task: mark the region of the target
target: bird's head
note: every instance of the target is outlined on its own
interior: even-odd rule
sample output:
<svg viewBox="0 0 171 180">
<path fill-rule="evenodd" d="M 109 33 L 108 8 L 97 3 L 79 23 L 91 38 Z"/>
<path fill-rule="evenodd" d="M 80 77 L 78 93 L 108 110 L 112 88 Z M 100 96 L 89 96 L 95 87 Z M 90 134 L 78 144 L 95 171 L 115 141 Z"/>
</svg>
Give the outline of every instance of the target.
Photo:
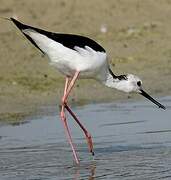
<svg viewBox="0 0 171 180">
<path fill-rule="evenodd" d="M 124 75 L 118 76 L 118 86 L 119 90 L 130 93 L 133 92 L 141 93 L 140 92 L 140 91 L 142 88 L 142 81 L 139 77 L 132 74 L 126 74 L 128 75 Z"/>
<path fill-rule="evenodd" d="M 130 93 L 134 92 L 139 94 L 143 96 L 148 99 L 159 107 L 159 108 L 166 109 L 165 106 L 164 106 L 151 97 L 151 96 L 144 91 L 142 85 L 142 80 L 137 76 L 130 74 L 125 75 L 117 76 L 117 78 L 113 78 L 113 82 L 111 83 L 111 87 L 109 84 L 109 87 L 115 88 L 122 91 L 129 93 Z"/>
</svg>

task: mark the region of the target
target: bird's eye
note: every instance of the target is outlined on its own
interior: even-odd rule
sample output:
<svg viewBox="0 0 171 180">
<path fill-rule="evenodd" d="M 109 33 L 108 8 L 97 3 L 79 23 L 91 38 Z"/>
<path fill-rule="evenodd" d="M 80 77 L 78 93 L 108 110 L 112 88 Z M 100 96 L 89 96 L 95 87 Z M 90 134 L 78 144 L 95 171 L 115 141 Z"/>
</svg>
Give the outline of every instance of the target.
<svg viewBox="0 0 171 180">
<path fill-rule="evenodd" d="M 141 81 L 138 81 L 137 84 L 139 86 L 141 86 Z"/>
</svg>

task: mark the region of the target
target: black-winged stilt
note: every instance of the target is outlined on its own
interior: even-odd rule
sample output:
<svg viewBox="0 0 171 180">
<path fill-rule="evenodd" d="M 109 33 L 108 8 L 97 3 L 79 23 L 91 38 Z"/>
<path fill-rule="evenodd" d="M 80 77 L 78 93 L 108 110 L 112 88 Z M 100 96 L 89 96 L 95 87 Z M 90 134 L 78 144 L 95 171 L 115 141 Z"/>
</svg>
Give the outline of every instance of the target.
<svg viewBox="0 0 171 180">
<path fill-rule="evenodd" d="M 58 71 L 65 75 L 66 79 L 65 83 L 64 94 L 62 98 L 62 106 L 60 114 L 61 120 L 62 120 L 67 138 L 71 146 L 76 163 L 79 164 L 79 160 L 73 143 L 65 114 L 65 110 L 67 110 L 83 131 L 87 140 L 89 151 L 94 155 L 92 139 L 90 133 L 86 129 L 81 123 L 68 105 L 67 99 L 70 93 L 73 88 L 75 83 L 78 78 L 91 78 L 96 80 L 108 87 L 117 89 L 128 93 L 135 92 L 140 94 L 147 98 L 155 104 L 160 108 L 165 109 L 165 107 L 161 104 L 155 100 L 143 90 L 142 86 L 142 82 L 140 78 L 136 76 L 131 74 L 116 76 L 112 71 L 109 66 L 107 55 L 105 49 L 100 45 L 91 39 L 89 38 L 78 35 L 56 33 L 50 32 L 24 24 L 13 18 L 9 18 L 21 31 L 30 42 L 40 50 L 43 54 L 47 55 L 49 59 L 51 64 L 55 66 Z"/>
</svg>

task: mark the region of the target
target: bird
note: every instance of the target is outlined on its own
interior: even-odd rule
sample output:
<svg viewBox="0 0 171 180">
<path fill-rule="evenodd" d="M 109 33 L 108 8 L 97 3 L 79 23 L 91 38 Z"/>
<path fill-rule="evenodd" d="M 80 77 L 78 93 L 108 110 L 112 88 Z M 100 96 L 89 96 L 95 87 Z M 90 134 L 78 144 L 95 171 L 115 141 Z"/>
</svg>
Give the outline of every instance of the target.
<svg viewBox="0 0 171 180">
<path fill-rule="evenodd" d="M 49 60 L 49 63 L 55 67 L 57 71 L 58 71 L 64 75 L 65 79 L 64 93 L 61 99 L 61 103 L 60 118 L 63 124 L 67 139 L 71 147 L 76 164 L 79 164 L 80 162 L 71 134 L 68 124 L 66 116 L 66 112 L 68 112 L 76 122 L 83 132 L 87 141 L 88 147 L 89 152 L 94 156 L 94 150 L 92 137 L 89 131 L 83 125 L 79 119 L 68 104 L 68 98 L 70 94 L 73 89 L 75 84 L 78 79 L 93 79 L 110 88 L 113 88 L 122 91 L 126 93 L 137 93 L 145 97 L 160 108 L 166 109 L 166 107 L 154 99 L 144 90 L 142 84 L 142 80 L 138 76 L 131 74 L 118 75 L 114 74 L 110 66 L 108 55 L 105 49 L 98 43 L 92 39 L 88 37 L 83 36 L 74 34 L 56 33 L 48 31 L 35 27 L 25 24 L 21 22 L 15 18 L 12 17 L 7 19 L 13 22 L 15 25 L 22 33 L 42 54 L 47 56 Z"/>
</svg>

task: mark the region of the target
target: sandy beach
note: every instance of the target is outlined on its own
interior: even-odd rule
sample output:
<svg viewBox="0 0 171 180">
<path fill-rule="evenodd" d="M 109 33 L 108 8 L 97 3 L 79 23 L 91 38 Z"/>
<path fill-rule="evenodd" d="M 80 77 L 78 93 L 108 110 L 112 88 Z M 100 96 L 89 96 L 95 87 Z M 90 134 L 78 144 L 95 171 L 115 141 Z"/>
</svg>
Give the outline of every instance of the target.
<svg viewBox="0 0 171 180">
<path fill-rule="evenodd" d="M 170 1 L 164 0 L 146 0 L 142 1 L 136 0 L 123 1 L 125 0 L 116 1 L 110 0 L 106 1 L 100 0 L 85 1 L 71 0 L 53 0 L 49 1 L 45 0 L 30 0 L 28 1 L 0 0 L 0 17 L 9 17 L 14 16 L 24 23 L 54 32 L 72 33 L 87 36 L 95 40 L 103 46 L 108 53 L 112 68 L 115 74 L 123 74 L 130 73 L 135 74 L 142 78 L 144 87 L 154 97 L 171 95 L 171 24 L 170 20 L 171 14 L 171 5 Z M 64 78 L 53 67 L 49 65 L 47 57 L 43 57 L 39 51 L 29 43 L 11 22 L 0 19 L 0 116 L 0 120 L 7 121 L 20 120 L 32 113 L 38 113 L 41 106 L 55 105 L 59 104 L 63 89 Z M 80 80 L 77 84 L 69 103 L 82 105 L 88 103 L 119 101 L 125 100 L 128 98 L 142 98 L 137 95 L 130 95 L 111 89 L 106 88 L 93 80 Z"/>
</svg>

